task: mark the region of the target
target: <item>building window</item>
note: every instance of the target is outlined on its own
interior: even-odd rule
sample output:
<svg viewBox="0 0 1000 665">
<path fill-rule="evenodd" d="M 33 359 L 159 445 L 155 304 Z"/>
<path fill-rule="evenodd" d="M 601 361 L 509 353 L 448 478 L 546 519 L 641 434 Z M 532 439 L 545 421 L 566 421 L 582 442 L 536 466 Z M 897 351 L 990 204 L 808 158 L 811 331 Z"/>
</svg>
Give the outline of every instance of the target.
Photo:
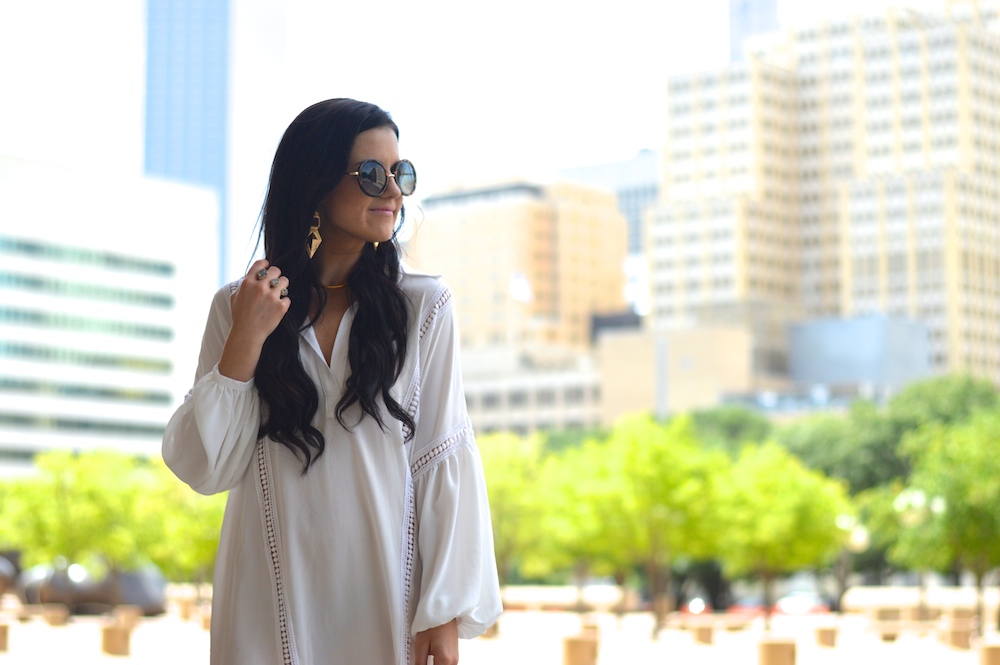
<svg viewBox="0 0 1000 665">
<path fill-rule="evenodd" d="M 117 270 L 148 274 L 161 277 L 172 277 L 175 269 L 171 264 L 115 254 L 66 246 L 45 244 L 40 242 L 9 237 L 0 237 L 0 253 L 18 255 L 41 259 L 95 266 L 111 270 Z"/>
<path fill-rule="evenodd" d="M 501 404 L 501 394 L 492 392 L 483 394 L 482 399 L 482 408 L 485 410 L 498 409 Z"/>
<path fill-rule="evenodd" d="M 547 406 L 555 404 L 556 400 L 556 394 L 554 390 L 548 389 L 538 390 L 536 397 L 536 401 L 539 406 Z"/>
<path fill-rule="evenodd" d="M 105 369 L 124 370 L 153 373 L 169 373 L 172 369 L 172 363 L 167 359 L 119 355 L 46 346 L 0 341 L 0 357 L 9 357 L 34 361 L 86 366 Z"/>
<path fill-rule="evenodd" d="M 519 390 L 509 394 L 509 404 L 513 407 L 524 407 L 528 402 L 528 395 L 526 391 Z"/>
<path fill-rule="evenodd" d="M 564 394 L 565 402 L 568 404 L 578 404 L 584 402 L 584 390 L 580 387 L 572 387 L 566 389 Z"/>
<path fill-rule="evenodd" d="M 58 296 L 114 302 L 124 304 L 164 308 L 171 308 L 174 304 L 173 297 L 167 294 L 144 292 L 105 286 L 72 282 L 42 277 L 21 275 L 9 273 L 0 273 L 0 288 L 20 289 Z"/>
<path fill-rule="evenodd" d="M 147 404 L 170 405 L 171 396 L 167 391 L 91 386 L 80 384 L 69 384 L 56 381 L 45 381 L 4 377 L 0 377 L 0 392 L 6 392 L 46 396 L 104 400 Z"/>
<path fill-rule="evenodd" d="M 2 307 L 0 311 L 0 322 L 18 325 L 25 325 L 79 332 L 87 332 L 166 341 L 173 339 L 173 331 L 167 327 L 79 316 L 16 308 Z"/>
</svg>

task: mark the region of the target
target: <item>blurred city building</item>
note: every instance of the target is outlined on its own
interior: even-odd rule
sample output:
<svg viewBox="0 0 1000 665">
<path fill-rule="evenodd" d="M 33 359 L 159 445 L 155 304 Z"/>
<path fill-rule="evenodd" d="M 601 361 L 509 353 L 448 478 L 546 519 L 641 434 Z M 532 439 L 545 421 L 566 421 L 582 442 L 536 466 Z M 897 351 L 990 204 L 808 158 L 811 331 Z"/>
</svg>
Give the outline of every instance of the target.
<svg viewBox="0 0 1000 665">
<path fill-rule="evenodd" d="M 147 32 L 145 128 L 145 174 L 208 187 L 217 193 L 219 201 L 218 246 L 223 254 L 227 247 L 226 219 L 227 157 L 230 38 L 230 17 L 229 0 L 146 0 Z M 220 253 L 218 283 L 227 282 L 225 255 Z"/>
<path fill-rule="evenodd" d="M 559 175 L 570 181 L 613 191 L 617 198 L 619 210 L 626 219 L 628 236 L 627 255 L 624 266 L 626 282 L 625 297 L 633 311 L 644 315 L 649 309 L 648 296 L 649 292 L 647 263 L 645 258 L 643 232 L 644 226 L 643 217 L 647 208 L 659 201 L 660 192 L 662 156 L 656 151 L 645 149 L 629 160 L 564 170 Z"/>
<path fill-rule="evenodd" d="M 734 325 L 715 325 L 676 329 L 655 333 L 648 329 L 607 331 L 599 336 L 596 350 L 602 391 L 601 422 L 608 427 L 623 414 L 638 411 L 652 412 L 661 418 L 671 414 L 718 404 L 723 394 L 740 394 L 773 387 L 755 380 L 750 362 L 753 341 L 747 328 Z"/>
<path fill-rule="evenodd" d="M 0 157 L 0 426 L 0 473 L 29 469 L 35 452 L 52 449 L 114 448 L 151 456 L 158 455 L 164 425 L 192 383 L 207 307 L 215 287 L 218 257 L 217 237 L 218 209 L 217 196 L 206 189 L 154 180 L 74 170 L 11 157 Z M 59 205 L 51 207 L 52 192 L 59 192 Z M 179 270 L 178 264 L 199 268 Z"/>
<path fill-rule="evenodd" d="M 643 150 L 629 160 L 564 170 L 559 173 L 565 179 L 594 187 L 608 189 L 616 193 L 619 210 L 627 221 L 628 244 L 627 249 L 629 255 L 641 255 L 644 249 L 643 236 L 643 214 L 648 207 L 658 201 L 661 181 L 661 156 L 657 151 Z"/>
<path fill-rule="evenodd" d="M 463 373 L 472 422 L 481 430 L 510 429 L 521 432 L 594 426 L 599 423 L 600 381 L 592 356 L 591 336 L 594 316 L 625 313 L 623 262 L 626 256 L 626 223 L 612 192 L 582 185 L 562 183 L 547 185 L 519 183 L 439 194 L 423 200 L 424 215 L 407 246 L 407 262 L 419 269 L 443 275 L 455 295 L 463 352 Z"/>
<path fill-rule="evenodd" d="M 469 415 L 478 432 L 485 433 L 508 431 L 523 435 L 539 431 L 593 428 L 601 423 L 601 399 L 600 376 L 590 354 L 567 350 L 562 352 L 550 348 L 546 358 L 536 353 L 530 355 L 515 347 L 463 347 L 463 377 Z"/>
<path fill-rule="evenodd" d="M 799 292 L 801 280 L 797 108 L 795 73 L 786 67 L 754 58 L 717 72 L 672 78 L 669 87 L 668 143 L 666 148 L 662 202 L 647 215 L 647 257 L 650 267 L 651 307 L 649 333 L 661 336 L 683 329 L 743 329 L 749 342 L 751 384 L 726 388 L 772 389 L 787 381 L 787 327 L 804 316 Z M 668 411 L 680 409 L 682 404 L 670 398 Z M 679 398 L 681 386 L 667 392 Z"/>
<path fill-rule="evenodd" d="M 855 318 L 816 319 L 793 324 L 790 331 L 790 379 L 797 386 L 823 386 L 825 390 L 862 386 L 862 392 L 874 399 L 888 397 L 909 383 L 931 376 L 929 331 L 926 325 L 911 320 L 890 318 L 881 314 L 870 314 Z"/>
<path fill-rule="evenodd" d="M 423 200 L 424 215 L 407 247 L 407 260 L 418 269 L 443 274 L 456 295 L 463 348 L 492 345 L 525 348 L 530 351 L 546 347 L 589 349 L 591 315 L 621 312 L 625 309 L 623 263 L 626 253 L 625 223 L 612 193 L 579 185 L 562 183 L 550 185 L 514 184 L 434 195 Z"/>
<path fill-rule="evenodd" d="M 746 59 L 746 42 L 748 38 L 773 33 L 779 30 L 777 11 L 777 0 L 729 0 L 729 26 L 730 62 L 740 62 Z"/>
<path fill-rule="evenodd" d="M 665 152 L 661 203 L 646 215 L 646 253 L 649 263 L 652 307 L 647 327 L 632 337 L 649 336 L 648 347 L 660 349 L 667 367 L 673 337 L 697 331 L 743 330 L 742 341 L 718 345 L 714 354 L 746 354 L 747 375 L 733 374 L 729 361 L 721 364 L 716 384 L 726 395 L 802 391 L 805 373 L 816 373 L 823 358 L 790 357 L 793 325 L 813 319 L 888 316 L 887 329 L 917 322 L 927 330 L 928 343 L 908 345 L 914 373 L 968 372 L 1000 382 L 1000 210 L 996 180 L 1000 163 L 1000 36 L 991 28 L 996 12 L 984 3 L 949 3 L 936 15 L 893 9 L 881 15 L 837 20 L 793 31 L 779 44 L 720 70 L 675 77 L 669 83 L 668 138 Z M 679 393 L 699 392 L 669 375 L 647 383 L 655 388 L 642 399 L 643 407 L 673 411 L 692 404 Z M 897 349 L 883 344 L 884 357 L 854 377 L 867 385 L 879 383 L 878 370 L 898 364 Z M 682 366 L 706 368 L 693 349 Z M 842 332 L 861 333 L 856 323 L 843 322 Z M 616 400 L 603 382 L 605 402 Z M 843 346 L 863 343 L 845 336 Z M 716 402 L 706 392 L 704 407 Z M 700 371 L 698 381 L 712 383 Z"/>
</svg>

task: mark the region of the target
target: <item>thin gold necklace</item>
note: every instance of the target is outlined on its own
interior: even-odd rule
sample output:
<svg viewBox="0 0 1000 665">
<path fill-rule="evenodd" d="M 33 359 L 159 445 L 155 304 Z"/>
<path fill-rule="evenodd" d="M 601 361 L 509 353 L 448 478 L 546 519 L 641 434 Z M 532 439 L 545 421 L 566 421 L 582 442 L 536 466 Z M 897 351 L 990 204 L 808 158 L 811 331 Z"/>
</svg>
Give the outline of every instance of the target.
<svg viewBox="0 0 1000 665">
<path fill-rule="evenodd" d="M 327 289 L 338 289 L 346 287 L 346 283 L 342 283 L 344 284 L 334 285 L 325 285 L 326 290 Z"/>
</svg>

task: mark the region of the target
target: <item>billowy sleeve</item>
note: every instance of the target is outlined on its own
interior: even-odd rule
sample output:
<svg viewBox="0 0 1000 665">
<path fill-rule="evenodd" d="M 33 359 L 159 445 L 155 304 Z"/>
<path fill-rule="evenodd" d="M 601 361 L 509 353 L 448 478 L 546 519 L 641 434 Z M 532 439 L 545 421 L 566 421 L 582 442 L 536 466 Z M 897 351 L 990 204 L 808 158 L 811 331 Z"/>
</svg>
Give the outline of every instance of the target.
<svg viewBox="0 0 1000 665">
<path fill-rule="evenodd" d="M 218 363 L 231 327 L 230 295 L 233 287 L 225 286 L 218 292 L 213 300 L 204 335 L 194 385 L 168 423 L 163 437 L 162 452 L 165 463 L 177 476 L 199 493 L 212 494 L 228 490 L 237 484 L 248 468 L 257 439 L 259 420 L 259 400 L 252 381 L 242 382 L 224 376 L 218 372 Z"/>
<path fill-rule="evenodd" d="M 487 493 L 481 460 L 467 412 L 460 367 L 459 338 L 450 292 L 442 288 L 425 318 L 419 344 L 419 394 L 411 461 L 413 474 L 419 567 L 419 594 L 411 630 L 414 635 L 457 618 L 459 636 L 468 639 L 480 635 L 498 619 L 502 610 Z"/>
</svg>

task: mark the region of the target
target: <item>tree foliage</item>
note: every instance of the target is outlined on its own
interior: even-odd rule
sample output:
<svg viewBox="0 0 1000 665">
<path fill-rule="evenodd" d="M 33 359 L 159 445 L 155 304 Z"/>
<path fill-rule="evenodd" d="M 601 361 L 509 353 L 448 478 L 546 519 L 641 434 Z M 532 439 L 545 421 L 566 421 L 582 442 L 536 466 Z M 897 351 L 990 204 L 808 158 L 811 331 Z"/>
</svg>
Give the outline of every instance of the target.
<svg viewBox="0 0 1000 665">
<path fill-rule="evenodd" d="M 626 517 L 635 513 L 634 499 L 626 483 L 623 466 L 625 461 L 617 449 L 597 439 L 592 439 L 580 446 L 567 449 L 561 456 L 550 456 L 545 460 L 542 483 L 546 489 L 545 532 L 551 559 L 556 567 L 575 570 L 580 575 L 587 573 L 620 577 L 636 563 L 639 536 L 634 521 Z"/>
<path fill-rule="evenodd" d="M 217 547 L 224 497 L 201 497 L 178 481 L 160 461 L 150 461 L 113 451 L 85 452 L 54 451 L 38 455 L 35 460 L 36 473 L 3 482 L 4 501 L 0 521 L 0 542 L 20 551 L 25 566 L 52 562 L 61 556 L 68 561 L 121 570 L 133 570 L 149 562 L 157 563 L 172 579 L 186 580 L 211 570 Z"/>
<path fill-rule="evenodd" d="M 481 437 L 478 443 L 483 463 L 491 512 L 494 541 L 500 580 L 502 584 L 508 583 L 517 573 L 524 575 L 543 575 L 552 569 L 551 563 L 540 551 L 539 545 L 542 541 L 540 527 L 544 512 L 543 486 L 540 482 L 542 463 L 542 449 L 540 440 L 536 437 L 522 438 L 511 434 L 501 433 Z"/>
<path fill-rule="evenodd" d="M 830 477 L 844 479 L 852 495 L 906 477 L 909 465 L 899 449 L 899 435 L 894 423 L 871 402 L 860 401 L 853 404 L 846 415 L 827 413 L 812 415 L 780 428 L 774 437 L 809 467 L 821 471 Z"/>
<path fill-rule="evenodd" d="M 828 478 L 818 471 L 810 470 L 778 444 L 769 443 L 746 447 L 733 467 L 723 492 L 724 520 L 726 527 L 725 546 L 717 552 L 728 574 L 735 576 L 753 575 L 762 580 L 765 588 L 765 605 L 771 607 L 771 582 L 776 578 L 808 567 L 823 567 L 832 562 L 843 548 L 847 535 L 838 525 L 838 518 L 852 510 L 843 483 Z"/>
<path fill-rule="evenodd" d="M 837 527 L 837 516 L 856 513 L 871 533 L 872 548 L 857 557 L 884 572 L 888 562 L 899 568 L 951 570 L 958 564 L 978 577 L 1000 565 L 1000 457 L 994 454 L 1000 435 L 1000 394 L 992 384 L 965 377 L 944 377 L 906 388 L 883 409 L 867 402 L 856 402 L 847 413 L 818 414 L 775 428 L 760 416 L 736 406 L 705 410 L 661 423 L 646 415 L 623 418 L 609 431 L 576 432 L 525 438 L 506 433 L 479 438 L 492 514 L 496 552 L 502 583 L 611 574 L 620 582 L 641 569 L 654 599 L 667 598 L 671 571 L 710 559 L 722 563 L 727 576 L 755 575 L 767 581 L 800 569 L 825 566 L 842 550 L 847 534 Z M 185 486 L 160 461 L 107 452 L 82 453 L 55 452 L 37 456 L 35 474 L 0 482 L 0 545 L 21 550 L 25 565 L 49 562 L 60 556 L 82 564 L 99 558 L 106 566 L 129 570 L 152 560 L 173 580 L 204 580 L 211 576 L 226 497 L 202 497 Z M 944 512 L 929 509 L 936 498 Z"/>
<path fill-rule="evenodd" d="M 901 436 L 929 423 L 956 424 L 968 421 L 977 411 L 1000 411 L 1000 391 L 992 382 L 965 375 L 949 375 L 911 384 L 891 399 L 887 406 L 887 414 Z"/>
<path fill-rule="evenodd" d="M 912 565 L 917 565 L 919 556 L 929 551 L 939 552 L 948 560 L 953 560 L 973 574 L 981 591 L 984 578 L 988 572 L 1000 566 L 1000 457 L 997 452 L 1000 441 L 1000 412 L 980 411 L 963 423 L 950 426 L 932 422 L 923 426 L 907 439 L 907 446 L 919 454 L 910 482 L 914 492 L 926 498 L 920 504 L 926 507 L 919 522 L 904 531 L 900 544 L 906 547 L 912 539 L 918 549 L 905 559 Z"/>
<path fill-rule="evenodd" d="M 743 446 L 749 443 L 759 443 L 769 439 L 773 429 L 771 422 L 763 414 L 741 406 L 723 406 L 714 408 L 694 411 L 690 416 L 696 437 L 705 446 L 726 451 L 734 458 L 738 456 Z"/>
</svg>

